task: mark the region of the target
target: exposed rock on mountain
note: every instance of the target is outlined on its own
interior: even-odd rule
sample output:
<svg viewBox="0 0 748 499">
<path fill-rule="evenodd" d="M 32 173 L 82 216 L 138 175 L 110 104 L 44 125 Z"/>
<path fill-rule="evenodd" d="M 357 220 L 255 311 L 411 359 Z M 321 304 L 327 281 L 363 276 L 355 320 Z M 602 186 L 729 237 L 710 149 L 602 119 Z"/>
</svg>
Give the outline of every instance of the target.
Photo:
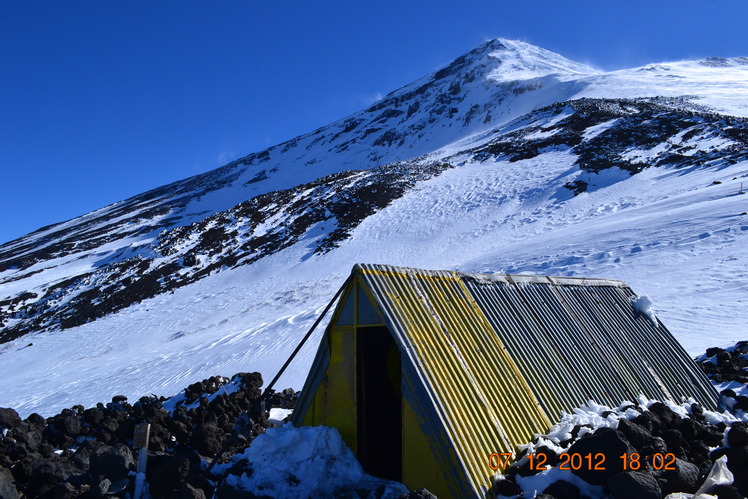
<svg viewBox="0 0 748 499">
<path fill-rule="evenodd" d="M 248 363 L 272 376 L 357 260 L 415 267 L 619 278 L 651 295 L 668 325 L 690 351 L 717 343 L 699 331 L 734 331 L 748 316 L 739 294 L 744 291 L 748 227 L 742 184 L 748 189 L 748 63 L 742 58 L 663 63 L 603 73 L 527 43 L 492 39 L 432 74 L 394 91 L 366 109 L 307 134 L 241 158 L 215 170 L 167 185 L 0 245 L 0 358 L 8 373 L 0 383 L 0 399 L 26 413 L 64 408 L 64 399 L 85 389 L 91 403 L 118 386 L 129 397 L 151 388 L 166 394 L 178 388 L 184 374 L 192 382 L 219 371 L 235 372 Z M 299 388 L 313 354 L 303 351 L 286 384 Z M 37 396 L 29 400 L 32 383 Z"/>
</svg>

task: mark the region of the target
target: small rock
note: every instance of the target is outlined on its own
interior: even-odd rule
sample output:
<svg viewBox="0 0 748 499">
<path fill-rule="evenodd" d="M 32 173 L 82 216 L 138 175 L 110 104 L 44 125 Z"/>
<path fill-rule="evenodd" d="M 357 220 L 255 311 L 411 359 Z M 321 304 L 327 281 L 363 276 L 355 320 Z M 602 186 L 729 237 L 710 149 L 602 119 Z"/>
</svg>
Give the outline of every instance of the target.
<svg viewBox="0 0 748 499">
<path fill-rule="evenodd" d="M 738 396 L 735 398 L 736 402 L 733 407 L 733 411 L 743 410 L 744 411 L 748 412 L 748 397 L 744 396 Z M 738 381 L 745 384 L 745 381 L 741 380 Z"/>
<path fill-rule="evenodd" d="M 716 429 L 712 426 L 705 425 L 697 430 L 697 439 L 701 441 L 708 446 L 711 447 L 721 446 L 724 438 L 723 431 L 718 428 Z"/>
<path fill-rule="evenodd" d="M 166 423 L 168 424 L 168 428 L 171 433 L 176 439 L 177 442 L 184 444 L 189 440 L 190 434 L 190 429 L 184 421 L 178 421 L 170 420 Z"/>
<path fill-rule="evenodd" d="M 632 422 L 626 419 L 620 419 L 618 425 L 617 430 L 621 432 L 629 443 L 636 449 L 640 451 L 647 442 L 652 436 L 651 432 L 646 428 L 638 424 Z"/>
<path fill-rule="evenodd" d="M 59 430 L 67 435 L 71 436 L 75 436 L 79 435 L 81 428 L 80 420 L 78 416 L 72 415 L 67 415 L 67 416 L 56 418 L 55 424 Z"/>
<path fill-rule="evenodd" d="M 655 454 L 665 454 L 668 452 L 666 442 L 660 437 L 651 437 L 642 448 L 640 455 L 651 456 Z"/>
<path fill-rule="evenodd" d="M 718 363 L 719 364 L 723 364 L 732 362 L 733 358 L 729 351 L 725 350 L 722 350 L 716 354 L 716 359 Z"/>
<path fill-rule="evenodd" d="M 614 499 L 626 499 L 630 498 L 645 499 L 660 499 L 663 495 L 658 481 L 652 474 L 643 472 L 633 471 L 626 471 L 610 476 L 606 482 Z"/>
<path fill-rule="evenodd" d="M 727 464 L 728 468 L 732 473 L 734 477 L 733 486 L 737 487 L 744 495 L 748 496 L 748 447 L 741 447 L 739 448 L 727 448 L 725 451 L 728 460 Z"/>
<path fill-rule="evenodd" d="M 202 489 L 194 487 L 187 483 L 183 483 L 180 487 L 179 492 L 178 499 L 206 499 L 206 495 Z"/>
<path fill-rule="evenodd" d="M 629 454 L 635 452 L 634 448 L 626 441 L 622 434 L 610 428 L 600 428 L 592 435 L 583 437 L 572 445 L 568 450 L 568 454 L 593 455 L 602 452 L 606 457 L 605 461 L 606 465 L 604 470 L 594 470 L 583 466 L 577 470 L 572 470 L 573 473 L 589 483 L 595 485 L 604 485 L 609 476 L 623 471 L 623 465 L 620 456 L 625 453 Z"/>
<path fill-rule="evenodd" d="M 681 432 L 683 438 L 686 442 L 690 443 L 696 439 L 697 432 L 702 426 L 695 420 L 689 417 L 680 419 L 677 426 L 677 430 Z"/>
<path fill-rule="evenodd" d="M 147 476 L 153 493 L 165 496 L 180 489 L 181 485 L 186 482 L 188 477 L 192 474 L 200 471 L 200 458 L 193 452 L 186 452 L 182 453 L 178 453 L 173 456 L 164 456 L 158 460 L 153 460 L 153 467 L 149 466 Z"/>
<path fill-rule="evenodd" d="M 205 456 L 212 456 L 218 453 L 221 448 L 223 437 L 223 433 L 215 423 L 208 422 L 198 426 L 192 434 L 190 441 L 194 448 L 201 454 Z"/>
<path fill-rule="evenodd" d="M 11 408 L 0 408 L 0 429 L 5 428 L 9 429 L 14 427 L 21 422 L 21 418 L 15 410 Z"/>
<path fill-rule="evenodd" d="M 670 485 L 673 492 L 683 492 L 692 493 L 696 491 L 700 472 L 698 466 L 686 461 L 679 459 L 675 459 L 675 465 L 676 469 L 664 472 L 662 476 L 667 480 Z"/>
<path fill-rule="evenodd" d="M 517 484 L 510 480 L 502 479 L 497 481 L 494 485 L 492 489 L 493 493 L 498 496 L 499 495 L 510 497 L 516 496 L 521 494 L 521 490 Z"/>
<path fill-rule="evenodd" d="M 741 491 L 734 486 L 723 484 L 717 486 L 713 492 L 713 495 L 716 495 L 718 499 L 743 499 L 746 497 L 740 492 Z"/>
<path fill-rule="evenodd" d="M 99 429 L 105 431 L 109 433 L 114 433 L 119 426 L 119 422 L 114 418 L 108 415 L 98 424 Z"/>
<path fill-rule="evenodd" d="M 71 474 L 71 470 L 66 470 L 58 460 L 44 460 L 38 459 L 31 464 L 32 470 L 28 481 L 29 485 L 27 495 L 34 497 L 40 496 L 55 489 L 57 485 L 63 481 Z"/>
<path fill-rule="evenodd" d="M 105 416 L 104 412 L 96 407 L 87 409 L 83 413 L 83 418 L 85 422 L 92 426 L 95 426 L 102 422 Z"/>
<path fill-rule="evenodd" d="M 43 437 L 41 432 L 37 430 L 35 426 L 27 423 L 23 423 L 12 430 L 12 436 L 19 442 L 26 446 L 29 450 L 33 451 L 37 450 L 43 441 Z M 26 425 L 26 429 L 22 427 Z"/>
<path fill-rule="evenodd" d="M 648 431 L 653 435 L 659 434 L 665 427 L 664 423 L 660 419 L 657 415 L 649 411 L 645 411 L 638 416 L 632 420 L 632 422 L 644 428 Z"/>
<path fill-rule="evenodd" d="M 704 410 L 703 408 L 700 404 L 696 403 L 691 404 L 692 417 L 698 421 L 703 421 L 704 419 Z"/>
<path fill-rule="evenodd" d="M 547 494 L 559 499 L 580 499 L 580 491 L 578 487 L 564 480 L 557 480 L 557 481 L 548 486 L 543 492 L 543 494 Z"/>
<path fill-rule="evenodd" d="M 691 461 L 695 464 L 699 464 L 709 459 L 709 455 L 710 451 L 708 446 L 705 445 L 702 441 L 698 440 L 693 440 L 690 445 L 690 451 Z"/>
<path fill-rule="evenodd" d="M 14 482 L 15 478 L 8 468 L 0 467 L 0 496 L 4 499 L 20 499 L 21 495 L 18 491 Z"/>
<path fill-rule="evenodd" d="M 98 448 L 91 454 L 90 459 L 91 472 L 95 475 L 102 475 L 108 478 L 112 481 L 116 481 L 127 477 L 130 470 L 134 470 L 134 460 L 131 450 L 126 446 L 122 444 L 117 444 L 113 447 L 105 446 Z"/>
<path fill-rule="evenodd" d="M 286 388 L 281 392 L 277 392 L 272 395 L 269 400 L 269 407 L 277 407 L 287 409 L 294 409 L 298 398 L 298 394 L 291 388 Z"/>
<path fill-rule="evenodd" d="M 105 478 L 99 482 L 92 487 L 90 491 L 92 497 L 98 498 L 106 496 L 108 492 L 111 485 L 111 480 Z"/>
<path fill-rule="evenodd" d="M 541 454 L 545 456 L 545 463 L 553 467 L 557 464 L 559 460 L 558 456 L 555 451 L 548 447 L 544 445 L 538 447 L 535 451 L 535 455 L 537 456 Z"/>
<path fill-rule="evenodd" d="M 35 426 L 44 428 L 42 427 L 46 426 L 46 419 L 42 416 L 37 413 L 31 413 L 26 419 L 27 421 Z"/>
<path fill-rule="evenodd" d="M 719 353 L 726 352 L 726 350 L 722 348 L 718 347 L 711 347 L 706 349 L 706 357 L 709 358 L 718 355 Z"/>
<path fill-rule="evenodd" d="M 727 434 L 727 443 L 732 447 L 741 447 L 748 446 L 748 425 L 743 422 L 734 422 L 731 427 Z"/>
<path fill-rule="evenodd" d="M 77 498 L 79 494 L 77 489 L 69 482 L 65 481 L 66 482 L 59 483 L 54 490 L 54 499 L 72 499 Z"/>
<path fill-rule="evenodd" d="M 737 394 L 731 389 L 726 389 L 719 392 L 721 396 L 733 398 L 737 398 Z"/>
<path fill-rule="evenodd" d="M 661 402 L 655 402 L 647 409 L 654 414 L 664 423 L 666 427 L 671 428 L 676 427 L 680 419 L 679 415 L 672 411 L 668 406 Z"/>
<path fill-rule="evenodd" d="M 667 446 L 668 452 L 677 453 L 684 449 L 684 441 L 682 433 L 678 429 L 670 428 L 665 430 L 661 433 L 661 437 L 665 442 Z"/>
<path fill-rule="evenodd" d="M 55 451 L 54 447 L 50 444 L 46 442 L 44 442 L 39 446 L 38 451 L 41 456 L 45 458 L 49 458 L 53 456 L 55 452 Z"/>
<path fill-rule="evenodd" d="M 400 496 L 396 499 L 437 499 L 437 496 L 431 493 L 425 488 L 419 488 L 421 489 L 414 490 Z"/>
</svg>

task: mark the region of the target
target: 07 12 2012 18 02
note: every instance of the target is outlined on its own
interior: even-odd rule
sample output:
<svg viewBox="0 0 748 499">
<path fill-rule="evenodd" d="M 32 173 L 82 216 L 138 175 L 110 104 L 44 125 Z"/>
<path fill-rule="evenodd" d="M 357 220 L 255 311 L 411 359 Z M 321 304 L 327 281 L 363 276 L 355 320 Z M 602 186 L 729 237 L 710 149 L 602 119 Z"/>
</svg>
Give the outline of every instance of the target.
<svg viewBox="0 0 748 499">
<path fill-rule="evenodd" d="M 635 471 L 645 469 L 664 470 L 662 471 L 676 470 L 676 456 L 672 453 L 658 453 L 642 456 L 638 453 L 625 453 L 618 456 L 621 468 L 625 471 Z M 587 454 L 573 453 L 561 453 L 556 464 L 560 470 L 575 470 L 586 469 L 592 471 L 605 471 L 607 456 L 603 453 L 591 453 Z M 504 452 L 500 453 L 493 452 L 489 455 L 488 464 L 490 469 L 496 471 L 506 469 L 513 457 L 513 453 Z M 531 453 L 527 455 L 530 470 L 542 471 L 549 467 L 548 456 L 543 453 Z"/>
</svg>

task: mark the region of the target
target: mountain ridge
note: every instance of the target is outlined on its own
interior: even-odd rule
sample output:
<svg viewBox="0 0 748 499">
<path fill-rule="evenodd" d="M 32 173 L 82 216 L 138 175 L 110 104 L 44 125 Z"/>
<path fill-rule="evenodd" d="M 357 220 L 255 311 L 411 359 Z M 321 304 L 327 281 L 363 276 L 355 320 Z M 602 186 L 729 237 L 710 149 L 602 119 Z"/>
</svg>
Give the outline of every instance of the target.
<svg viewBox="0 0 748 499">
<path fill-rule="evenodd" d="M 0 357 L 11 373 L 0 385 L 0 399 L 22 410 L 58 407 L 66 393 L 110 394 L 115 386 L 133 397 L 156 390 L 166 395 L 185 380 L 241 371 L 245 362 L 271 376 L 356 261 L 367 261 L 426 268 L 590 275 L 622 279 L 664 301 L 666 322 L 676 324 L 676 336 L 695 352 L 719 343 L 712 334 L 696 339 L 697 324 L 705 319 L 733 332 L 741 318 L 742 264 L 748 257 L 740 245 L 748 230 L 741 218 L 739 183 L 748 177 L 748 107 L 740 107 L 748 90 L 748 59 L 712 60 L 658 64 L 605 74 L 526 43 L 494 39 L 357 113 L 273 147 L 242 157 L 220 168 L 163 186 L 0 245 Z M 299 385 L 313 353 L 305 350 L 283 386 Z M 704 288 L 711 292 L 691 311 L 674 290 L 691 297 Z M 528 79 L 502 79 L 496 72 L 506 62 L 511 74 L 530 75 Z M 44 385 L 33 398 L 24 398 L 32 380 Z M 666 223 L 661 211 L 691 217 Z M 713 270 L 699 281 L 698 271 L 706 265 Z M 690 209 L 703 206 L 709 216 Z M 538 76 L 539 67 L 553 72 Z M 58 375 L 44 378 L 51 368 Z M 679 268 L 667 262 L 682 260 Z"/>
<path fill-rule="evenodd" d="M 353 118 L 366 112 L 371 113 L 391 105 L 393 100 L 399 102 L 402 93 L 422 93 L 423 82 L 440 80 L 455 72 L 455 68 L 463 69 L 470 56 L 491 59 L 491 54 L 508 44 L 513 48 L 512 54 L 516 55 L 519 47 L 554 56 L 550 60 L 568 61 L 568 66 L 586 68 L 594 74 L 614 74 L 624 72 L 672 71 L 671 66 L 702 64 L 706 67 L 719 69 L 739 67 L 745 68 L 746 80 L 740 82 L 746 87 L 744 91 L 748 96 L 748 57 L 725 58 L 713 57 L 695 61 L 668 63 L 655 63 L 632 69 L 602 73 L 565 58 L 557 54 L 524 42 L 501 39 L 493 39 L 485 42 L 475 49 L 459 57 L 443 68 L 389 93 L 381 99 L 364 110 L 322 127 L 310 133 L 304 134 L 258 152 L 251 153 L 212 170 L 154 188 L 72 219 L 42 227 L 16 239 L 0 244 L 0 251 L 6 246 L 13 246 L 23 239 L 80 219 L 86 216 L 129 201 L 135 202 L 158 197 L 171 190 L 175 191 L 174 196 L 183 193 L 197 198 L 207 193 L 206 186 L 215 183 L 219 188 L 237 180 L 250 167 L 266 163 L 272 152 L 278 149 L 289 150 L 297 145 L 301 139 L 317 135 L 334 126 L 345 122 L 342 133 L 352 132 Z M 266 180 L 267 172 L 261 169 L 255 174 L 244 182 L 254 183 Z M 511 89 L 512 92 L 520 94 L 528 90 L 519 86 Z M 382 134 L 378 138 L 380 145 L 388 141 Z M 415 154 L 408 157 L 394 160 L 411 159 L 422 154 Z M 190 186 L 203 187 L 203 190 L 197 189 L 189 191 Z M 515 116 L 498 122 L 500 124 L 519 116 Z M 416 85 L 417 91 L 405 91 Z M 466 74 L 467 79 L 474 78 L 474 74 Z M 501 62 L 493 71 L 501 69 Z M 746 105 L 746 116 L 748 116 L 748 105 Z M 543 76 L 553 76 L 552 72 Z M 380 115 L 375 120 L 385 118 Z"/>
</svg>

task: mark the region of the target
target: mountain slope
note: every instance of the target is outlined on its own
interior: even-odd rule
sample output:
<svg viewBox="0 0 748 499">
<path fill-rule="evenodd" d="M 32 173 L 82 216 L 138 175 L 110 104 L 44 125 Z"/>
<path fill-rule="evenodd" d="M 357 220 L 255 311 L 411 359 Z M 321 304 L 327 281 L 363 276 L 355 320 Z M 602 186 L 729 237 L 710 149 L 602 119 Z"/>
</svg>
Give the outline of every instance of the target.
<svg viewBox="0 0 748 499">
<path fill-rule="evenodd" d="M 432 268 L 608 277 L 627 280 L 636 291 L 649 293 L 664 321 L 691 352 L 700 353 L 705 347 L 740 339 L 745 313 L 745 275 L 748 196 L 739 195 L 741 180 L 748 184 L 748 59 L 717 59 L 657 65 L 604 74 L 525 43 L 497 40 L 484 44 L 443 69 L 394 92 L 370 108 L 314 132 L 204 174 L 157 189 L 0 246 L 0 359 L 9 374 L 0 382 L 0 405 L 12 405 L 22 411 L 55 411 L 73 399 L 91 404 L 116 391 L 135 397 L 153 391 L 167 395 L 188 381 L 250 369 L 272 376 L 357 261 Z M 315 348 L 313 339 L 281 383 L 301 387 Z"/>
</svg>

